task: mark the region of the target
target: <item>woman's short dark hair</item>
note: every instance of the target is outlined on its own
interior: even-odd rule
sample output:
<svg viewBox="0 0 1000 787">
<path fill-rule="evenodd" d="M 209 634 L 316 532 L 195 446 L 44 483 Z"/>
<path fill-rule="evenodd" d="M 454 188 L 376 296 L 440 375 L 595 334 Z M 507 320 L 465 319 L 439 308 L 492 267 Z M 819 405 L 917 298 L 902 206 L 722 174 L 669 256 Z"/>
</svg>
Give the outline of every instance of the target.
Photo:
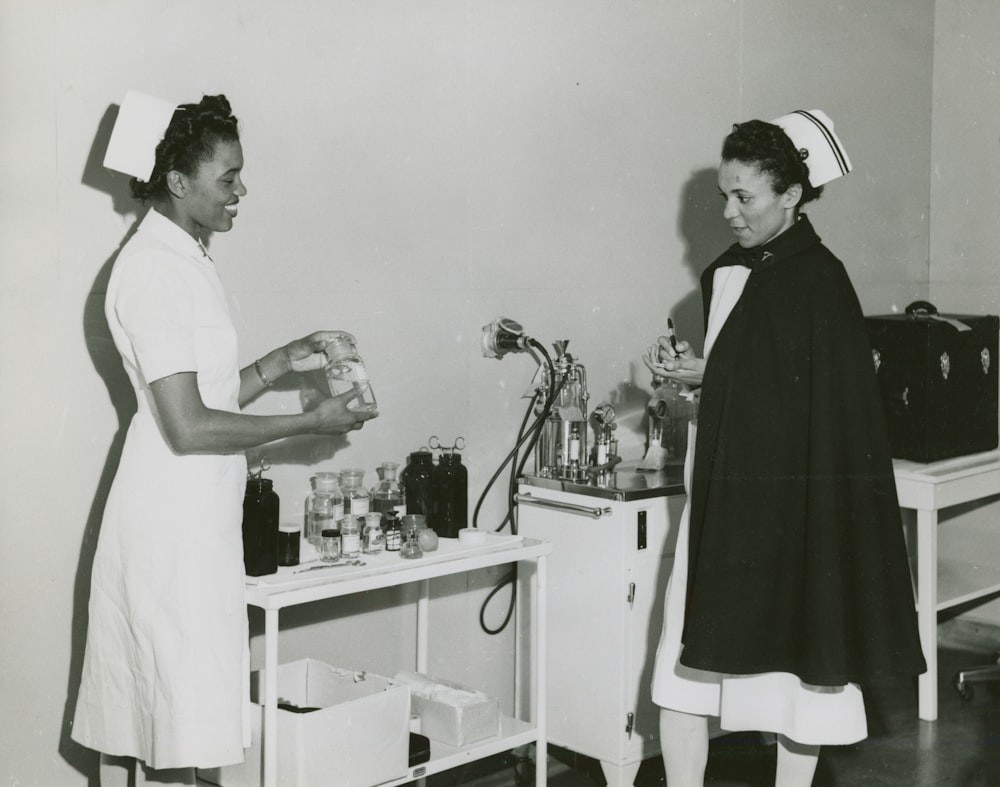
<svg viewBox="0 0 1000 787">
<path fill-rule="evenodd" d="M 167 193 L 166 174 L 173 170 L 194 176 L 201 163 L 212 158 L 217 144 L 222 141 L 229 142 L 239 140 L 237 120 L 232 114 L 230 105 L 224 94 L 213 96 L 204 96 L 198 104 L 181 104 L 175 111 L 163 138 L 157 146 L 155 165 L 148 182 L 132 178 L 131 189 L 134 197 L 144 202 Z"/>
<path fill-rule="evenodd" d="M 789 137 L 780 126 L 759 120 L 751 120 L 743 123 L 734 124 L 733 129 L 723 142 L 722 155 L 723 161 L 736 161 L 755 166 L 763 173 L 767 174 L 775 193 L 784 194 L 792 184 L 799 183 L 802 188 L 802 194 L 797 207 L 819 198 L 823 190 L 823 186 L 815 187 L 809 183 L 809 169 L 806 160 L 806 152 L 797 150 Z"/>
</svg>

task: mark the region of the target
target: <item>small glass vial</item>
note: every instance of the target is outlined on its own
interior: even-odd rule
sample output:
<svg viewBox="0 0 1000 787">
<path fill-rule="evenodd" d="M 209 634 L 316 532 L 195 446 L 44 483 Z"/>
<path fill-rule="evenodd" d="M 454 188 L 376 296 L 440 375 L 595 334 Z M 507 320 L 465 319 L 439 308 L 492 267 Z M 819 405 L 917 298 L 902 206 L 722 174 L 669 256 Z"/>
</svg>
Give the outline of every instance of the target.
<svg viewBox="0 0 1000 787">
<path fill-rule="evenodd" d="M 385 514 L 391 509 L 401 516 L 407 512 L 404 500 L 404 492 L 397 479 L 398 463 L 394 462 L 382 462 L 381 467 L 381 480 L 372 492 L 371 499 L 371 510 Z"/>
<path fill-rule="evenodd" d="M 348 405 L 349 409 L 355 410 L 376 411 L 377 407 L 365 364 L 358 352 L 354 339 L 346 334 L 329 341 L 324 351 L 328 361 L 325 371 L 331 393 L 335 396 L 354 391 L 355 397 Z"/>
<path fill-rule="evenodd" d="M 284 523 L 279 526 L 277 565 L 282 566 L 294 566 L 299 564 L 300 560 L 301 526 L 294 523 Z"/>
<path fill-rule="evenodd" d="M 345 516 L 349 514 L 358 517 L 362 517 L 370 511 L 370 497 L 369 490 L 363 486 L 364 471 L 359 469 L 349 469 L 341 472 L 340 477 L 340 488 L 343 495 L 343 512 Z"/>
<path fill-rule="evenodd" d="M 322 531 L 326 529 L 335 528 L 339 520 L 345 512 L 344 498 L 338 486 L 338 479 L 337 474 L 330 472 L 320 472 L 312 477 L 313 492 L 306 501 L 306 540 L 318 549 Z"/>
<path fill-rule="evenodd" d="M 390 511 L 385 513 L 385 524 L 383 528 L 385 543 L 385 550 L 391 552 L 399 552 L 402 545 L 402 533 L 399 521 L 395 511 Z"/>
<path fill-rule="evenodd" d="M 385 549 L 385 539 L 381 524 L 382 514 L 378 512 L 370 512 L 364 516 L 365 524 L 365 529 L 363 537 L 363 552 L 367 554 L 377 554 L 382 553 Z"/>
<path fill-rule="evenodd" d="M 351 514 L 345 514 L 341 522 L 340 534 L 341 536 L 341 555 L 345 558 L 350 559 L 354 559 L 359 557 L 361 550 L 361 537 L 357 517 Z"/>
<path fill-rule="evenodd" d="M 320 556 L 322 561 L 327 562 L 335 562 L 339 560 L 341 556 L 341 530 L 331 528 L 322 530 L 320 542 Z"/>
</svg>

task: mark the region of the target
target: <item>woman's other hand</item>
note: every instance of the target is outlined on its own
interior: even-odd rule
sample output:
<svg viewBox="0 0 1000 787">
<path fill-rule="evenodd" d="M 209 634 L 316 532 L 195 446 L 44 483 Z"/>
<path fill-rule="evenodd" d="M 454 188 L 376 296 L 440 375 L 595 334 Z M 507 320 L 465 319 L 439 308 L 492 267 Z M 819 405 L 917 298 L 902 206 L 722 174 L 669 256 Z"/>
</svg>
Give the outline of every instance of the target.
<svg viewBox="0 0 1000 787">
<path fill-rule="evenodd" d="M 344 331 L 317 331 L 305 337 L 292 341 L 283 348 L 288 360 L 290 371 L 305 372 L 323 368 L 328 360 L 324 353 L 325 348 L 334 340 L 346 338 L 350 341 L 355 341 L 354 336 Z"/>
<path fill-rule="evenodd" d="M 696 356 L 688 342 L 681 340 L 674 345 L 667 336 L 662 336 L 657 338 L 657 343 L 649 347 L 643 357 L 643 361 L 649 370 L 655 375 L 665 378 L 677 380 L 691 386 L 698 386 L 702 382 L 705 360 Z"/>
<path fill-rule="evenodd" d="M 313 433 L 335 435 L 361 429 L 365 422 L 378 416 L 377 410 L 351 409 L 350 405 L 357 399 L 358 393 L 354 391 L 349 391 L 330 398 L 322 399 L 310 413 L 316 420 Z"/>
</svg>

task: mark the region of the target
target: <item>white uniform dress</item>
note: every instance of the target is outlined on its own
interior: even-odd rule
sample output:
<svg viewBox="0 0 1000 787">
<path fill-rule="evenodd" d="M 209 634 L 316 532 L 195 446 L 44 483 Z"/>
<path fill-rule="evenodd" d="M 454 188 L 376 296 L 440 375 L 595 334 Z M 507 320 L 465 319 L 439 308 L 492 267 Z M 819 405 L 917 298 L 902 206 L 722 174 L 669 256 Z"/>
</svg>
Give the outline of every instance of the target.
<svg viewBox="0 0 1000 787">
<path fill-rule="evenodd" d="M 173 453 L 163 438 L 148 383 L 178 372 L 196 372 L 200 395 L 208 408 L 238 412 L 239 380 L 236 337 L 217 271 L 199 243 L 173 222 L 151 209 L 117 258 L 108 286 L 105 309 L 111 332 L 136 393 L 137 410 L 129 426 L 119 467 L 108 497 L 93 565 L 86 650 L 72 734 L 76 742 L 110 755 L 135 757 L 154 768 L 209 767 L 240 762 L 249 743 L 249 650 L 241 528 L 247 462 L 243 453 L 181 456 Z"/>
<path fill-rule="evenodd" d="M 801 744 L 814 745 L 855 743 L 867 737 L 867 722 L 861 690 L 855 683 L 835 688 L 806 685 L 795 674 L 778 672 L 749 675 L 729 675 L 690 668 L 679 663 L 686 600 L 690 501 L 684 508 L 679 526 L 673 570 L 667 586 L 664 608 L 664 623 L 656 655 L 651 692 L 653 701 L 659 706 L 698 715 L 719 717 L 721 729 L 728 731 L 754 730 L 782 734 Z M 739 266 L 725 266 L 715 272 L 705 344 L 705 358 L 709 355 L 714 341 L 740 296 L 751 269 Z M 685 490 L 690 490 L 696 430 L 693 424 L 689 430 L 688 454 L 685 465 Z"/>
</svg>

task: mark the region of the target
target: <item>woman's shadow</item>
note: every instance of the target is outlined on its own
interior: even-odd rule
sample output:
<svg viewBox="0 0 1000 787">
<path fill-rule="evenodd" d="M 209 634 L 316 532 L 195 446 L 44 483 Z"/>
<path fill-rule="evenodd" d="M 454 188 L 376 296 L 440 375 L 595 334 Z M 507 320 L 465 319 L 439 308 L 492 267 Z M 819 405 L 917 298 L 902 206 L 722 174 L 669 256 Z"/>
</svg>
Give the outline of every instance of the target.
<svg viewBox="0 0 1000 787">
<path fill-rule="evenodd" d="M 128 178 L 103 168 L 102 160 L 118 111 L 118 105 L 111 105 L 100 120 L 81 180 L 81 184 L 109 195 L 116 214 L 135 218 L 118 247 L 101 265 L 85 299 L 82 315 L 82 327 L 87 350 L 95 369 L 104 383 L 116 414 L 117 428 L 111 440 L 85 524 L 73 587 L 70 666 L 59 743 L 59 753 L 67 763 L 89 779 L 90 787 L 99 787 L 98 754 L 78 744 L 70 737 L 82 671 L 87 629 L 91 574 L 102 519 L 109 492 L 119 464 L 128 428 L 137 406 L 134 391 L 112 337 L 104 311 L 104 301 L 111 272 L 120 250 L 134 233 L 146 212 L 131 196 Z M 266 451 L 269 463 L 310 464 L 328 459 L 346 443 L 346 438 L 306 437 L 272 443 Z M 301 388 L 300 399 L 306 407 L 325 394 L 320 390 L 322 381 L 312 374 L 295 381 L 280 381 L 277 389 Z"/>
</svg>

